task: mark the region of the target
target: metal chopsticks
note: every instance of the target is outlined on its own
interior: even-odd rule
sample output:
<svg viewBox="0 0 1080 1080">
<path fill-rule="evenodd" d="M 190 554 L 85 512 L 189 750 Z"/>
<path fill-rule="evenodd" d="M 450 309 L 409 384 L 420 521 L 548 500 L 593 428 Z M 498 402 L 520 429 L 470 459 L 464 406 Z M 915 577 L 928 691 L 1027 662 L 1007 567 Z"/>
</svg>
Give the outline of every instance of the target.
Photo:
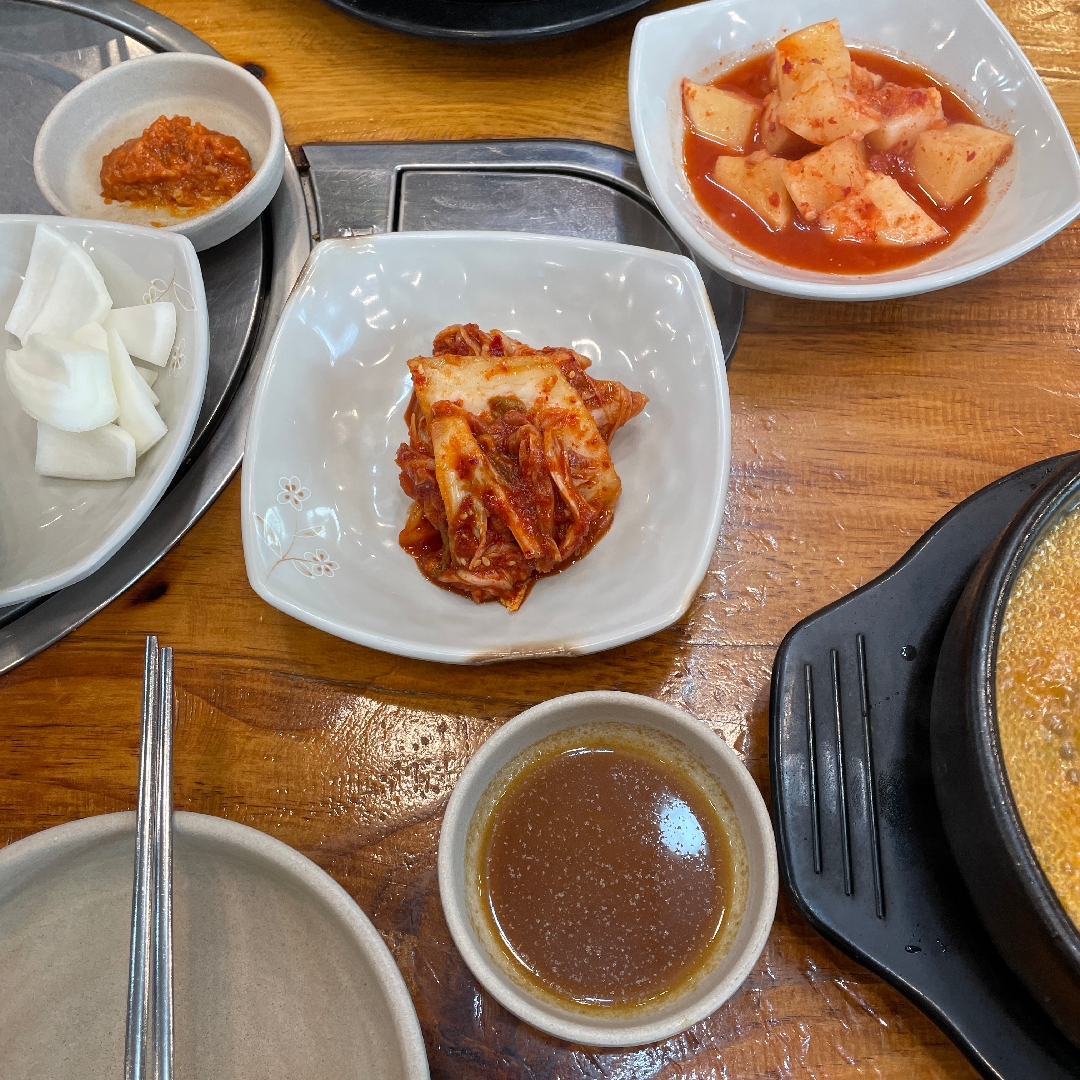
<svg viewBox="0 0 1080 1080">
<path fill-rule="evenodd" d="M 146 641 L 138 803 L 132 910 L 131 951 L 125 1053 L 125 1080 L 172 1080 L 172 959 L 171 936 L 172 877 L 172 798 L 173 660 L 171 647 L 159 648 L 157 638 L 151 634 Z"/>
</svg>

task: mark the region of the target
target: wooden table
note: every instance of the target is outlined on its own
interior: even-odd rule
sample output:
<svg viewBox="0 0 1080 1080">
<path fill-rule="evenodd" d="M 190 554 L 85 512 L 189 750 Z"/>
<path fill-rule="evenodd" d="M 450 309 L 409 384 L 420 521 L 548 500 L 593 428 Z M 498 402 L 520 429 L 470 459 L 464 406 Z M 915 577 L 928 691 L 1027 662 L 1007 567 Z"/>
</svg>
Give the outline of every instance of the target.
<svg viewBox="0 0 1080 1080">
<path fill-rule="evenodd" d="M 546 697 L 586 689 L 622 689 L 671 701 L 705 719 L 740 753 L 766 792 L 769 674 L 777 644 L 795 622 L 881 573 L 954 503 L 1024 463 L 1080 448 L 1080 226 L 1075 224 L 1039 249 L 989 277 L 930 296 L 864 305 L 818 304 L 753 294 L 730 375 L 734 464 L 723 530 L 711 567 L 689 614 L 669 631 L 598 656 L 465 669 L 406 660 L 347 644 L 284 616 L 260 601 L 247 584 L 240 543 L 238 478 L 168 557 L 131 590 L 64 641 L 0 679 L 0 845 L 71 819 L 134 807 L 143 635 L 154 631 L 177 650 L 176 806 L 245 822 L 293 845 L 331 873 L 374 920 L 401 967 L 417 1006 L 435 1078 L 751 1077 L 972 1077 L 974 1072 L 943 1034 L 902 996 L 824 942 L 781 896 L 774 932 L 751 978 L 732 1002 L 679 1038 L 630 1053 L 601 1053 L 559 1043 L 520 1024 L 479 990 L 450 942 L 436 889 L 435 854 L 441 815 L 450 790 L 471 754 L 504 720 Z M 281 109 L 289 142 L 562 136 L 631 146 L 625 90 L 633 17 L 562 40 L 513 48 L 450 46 L 399 36 L 360 24 L 312 0 L 156 0 L 154 7 L 202 36 L 233 61 L 258 63 Z M 1080 133 L 1080 7 L 1072 0 L 1001 0 L 994 6 L 1043 76 L 1073 132 Z"/>
</svg>

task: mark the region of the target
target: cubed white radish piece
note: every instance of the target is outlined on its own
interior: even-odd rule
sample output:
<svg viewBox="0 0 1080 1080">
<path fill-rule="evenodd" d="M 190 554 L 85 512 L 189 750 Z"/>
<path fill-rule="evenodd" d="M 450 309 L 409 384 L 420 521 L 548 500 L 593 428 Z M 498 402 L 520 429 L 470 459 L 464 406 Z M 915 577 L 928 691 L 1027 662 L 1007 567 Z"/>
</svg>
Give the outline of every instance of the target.
<svg viewBox="0 0 1080 1080">
<path fill-rule="evenodd" d="M 142 304 L 150 289 L 151 282 L 139 274 L 123 259 L 110 249 L 98 247 L 91 253 L 91 257 L 102 276 L 115 306 L 120 307 Z"/>
<path fill-rule="evenodd" d="M 688 79 L 682 79 L 682 93 L 684 110 L 691 125 L 698 132 L 741 154 L 751 147 L 755 127 L 762 108 L 761 103 L 737 91 L 695 83 Z"/>
<path fill-rule="evenodd" d="M 66 431 L 87 431 L 111 422 L 119 416 L 120 406 L 115 392 L 108 353 L 62 338 L 34 333 L 22 350 L 7 350 L 5 372 L 9 386 L 24 410 L 34 418 Z"/>
<path fill-rule="evenodd" d="M 105 317 L 104 324 L 107 330 L 116 329 L 128 353 L 144 361 L 160 367 L 166 365 L 176 332 L 176 311 L 171 302 L 159 301 L 154 303 L 114 309 Z"/>
<path fill-rule="evenodd" d="M 141 455 L 167 433 L 167 427 L 155 409 L 147 392 L 149 388 L 139 375 L 118 333 L 113 327 L 108 332 L 109 355 L 113 382 L 120 407 L 117 423 L 134 437 L 137 455 Z"/>
<path fill-rule="evenodd" d="M 779 112 L 781 105 L 779 94 L 775 90 L 764 98 L 764 106 L 759 125 L 761 141 L 770 155 L 777 157 L 793 157 L 800 156 L 814 149 L 814 145 L 793 132 L 782 124 L 779 119 Z"/>
<path fill-rule="evenodd" d="M 794 207 L 782 178 L 783 159 L 771 157 L 766 151 L 758 151 L 746 157 L 719 156 L 712 172 L 715 180 L 755 212 L 772 231 L 778 231 L 792 223 Z"/>
<path fill-rule="evenodd" d="M 914 246 L 942 239 L 947 235 L 945 230 L 926 213 L 903 189 L 893 177 L 868 171 L 866 183 L 861 192 L 853 194 L 823 211 L 819 218 L 822 227 L 839 239 L 883 245 Z"/>
<path fill-rule="evenodd" d="M 897 154 L 905 154 L 913 147 L 919 135 L 934 125 L 945 125 L 940 91 L 933 87 L 922 89 L 886 83 L 871 96 L 881 114 L 882 127 L 866 136 L 866 140 L 871 148 L 881 151 L 891 151 Z"/>
<path fill-rule="evenodd" d="M 107 333 L 102 325 L 96 322 L 90 322 L 79 328 L 70 335 L 70 339 L 75 342 L 108 353 Z"/>
<path fill-rule="evenodd" d="M 802 157 L 799 161 L 786 161 L 782 167 L 783 180 L 796 207 L 803 218 L 809 222 L 815 221 L 823 210 L 865 187 L 866 154 L 862 139 L 848 136 Z"/>
<path fill-rule="evenodd" d="M 101 275 L 85 250 L 46 226 L 39 225 L 36 231 L 24 280 L 4 327 L 25 345 L 30 335 L 37 333 L 66 337 L 87 322 L 101 322 L 112 306 L 112 301 Z"/>
<path fill-rule="evenodd" d="M 815 145 L 826 145 L 851 134 L 863 136 L 881 126 L 881 118 L 871 99 L 855 96 L 833 81 L 823 71 L 816 71 L 804 79 L 790 99 L 783 102 L 778 112 L 778 119 L 785 126 Z"/>
<path fill-rule="evenodd" d="M 878 90 L 884 84 L 884 77 L 878 74 L 873 73 L 852 61 L 848 87 L 855 94 L 866 94 Z"/>
<path fill-rule="evenodd" d="M 844 42 L 838 19 L 833 19 L 806 27 L 779 41 L 775 46 L 774 55 L 781 99 L 786 102 L 795 94 L 802 83 L 814 73 L 821 72 L 842 86 L 847 86 L 851 72 L 850 54 Z"/>
<path fill-rule="evenodd" d="M 911 159 L 916 180 L 938 206 L 949 207 L 961 201 L 998 165 L 1002 164 L 1012 152 L 1014 136 L 977 125 L 954 123 L 941 130 L 926 130 L 917 137 Z"/>
<path fill-rule="evenodd" d="M 152 404 L 156 407 L 160 404 L 160 400 L 152 388 L 158 374 L 156 371 L 152 372 L 146 369 L 136 365 L 136 370 L 142 378 L 145 385 L 146 392 Z"/>
<path fill-rule="evenodd" d="M 135 476 L 136 458 L 135 442 L 130 434 L 115 424 L 107 424 L 89 431 L 79 432 L 64 431 L 39 421 L 35 468 L 39 475 L 81 480 L 111 480 L 129 478 Z"/>
</svg>

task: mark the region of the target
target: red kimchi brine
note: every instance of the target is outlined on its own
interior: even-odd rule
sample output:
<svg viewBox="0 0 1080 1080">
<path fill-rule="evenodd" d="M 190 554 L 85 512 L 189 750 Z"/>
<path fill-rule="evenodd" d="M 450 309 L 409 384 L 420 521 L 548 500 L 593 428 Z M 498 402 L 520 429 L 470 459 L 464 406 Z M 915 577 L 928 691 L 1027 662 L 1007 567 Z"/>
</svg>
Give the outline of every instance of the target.
<svg viewBox="0 0 1080 1080">
<path fill-rule="evenodd" d="M 869 50 L 847 48 L 836 19 L 808 27 L 780 40 L 772 51 L 750 58 L 706 85 L 683 79 L 682 96 L 685 117 L 684 166 L 693 194 L 709 216 L 744 246 L 786 265 L 813 271 L 858 274 L 881 272 L 915 263 L 950 243 L 977 217 L 985 204 L 990 176 L 1012 153 L 1014 136 L 986 126 L 963 99 L 924 68 Z"/>
<path fill-rule="evenodd" d="M 617 382 L 593 379 L 587 372 L 590 360 L 569 348 L 534 348 L 495 330 L 484 332 L 475 324 L 449 326 L 434 338 L 433 355 L 409 360 L 414 392 L 405 414 L 410 438 L 396 452 L 402 488 L 413 502 L 399 541 L 429 581 L 479 602 L 496 601 L 515 611 L 539 577 L 557 572 L 586 554 L 610 527 L 622 486 L 607 448 L 615 431 L 643 410 L 649 399 Z"/>
</svg>

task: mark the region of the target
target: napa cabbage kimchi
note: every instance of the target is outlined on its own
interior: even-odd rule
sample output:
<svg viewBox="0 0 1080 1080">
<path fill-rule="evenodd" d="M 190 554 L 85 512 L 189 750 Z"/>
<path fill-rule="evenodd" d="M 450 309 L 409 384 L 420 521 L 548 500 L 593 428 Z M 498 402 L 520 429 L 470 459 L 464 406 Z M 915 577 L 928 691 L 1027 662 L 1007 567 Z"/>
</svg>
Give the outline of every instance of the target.
<svg viewBox="0 0 1080 1080">
<path fill-rule="evenodd" d="M 596 380 L 587 373 L 590 359 L 568 348 L 535 349 L 496 330 L 484 332 L 475 324 L 449 326 L 435 337 L 432 356 L 409 360 L 414 392 L 405 413 L 410 437 L 397 451 L 401 485 L 413 502 L 399 542 L 430 581 L 480 602 L 496 600 L 512 611 L 518 609 L 538 577 L 556 572 L 585 555 L 610 527 L 621 488 L 608 448 L 614 432 L 644 409 L 648 398 L 616 381 Z"/>
</svg>

